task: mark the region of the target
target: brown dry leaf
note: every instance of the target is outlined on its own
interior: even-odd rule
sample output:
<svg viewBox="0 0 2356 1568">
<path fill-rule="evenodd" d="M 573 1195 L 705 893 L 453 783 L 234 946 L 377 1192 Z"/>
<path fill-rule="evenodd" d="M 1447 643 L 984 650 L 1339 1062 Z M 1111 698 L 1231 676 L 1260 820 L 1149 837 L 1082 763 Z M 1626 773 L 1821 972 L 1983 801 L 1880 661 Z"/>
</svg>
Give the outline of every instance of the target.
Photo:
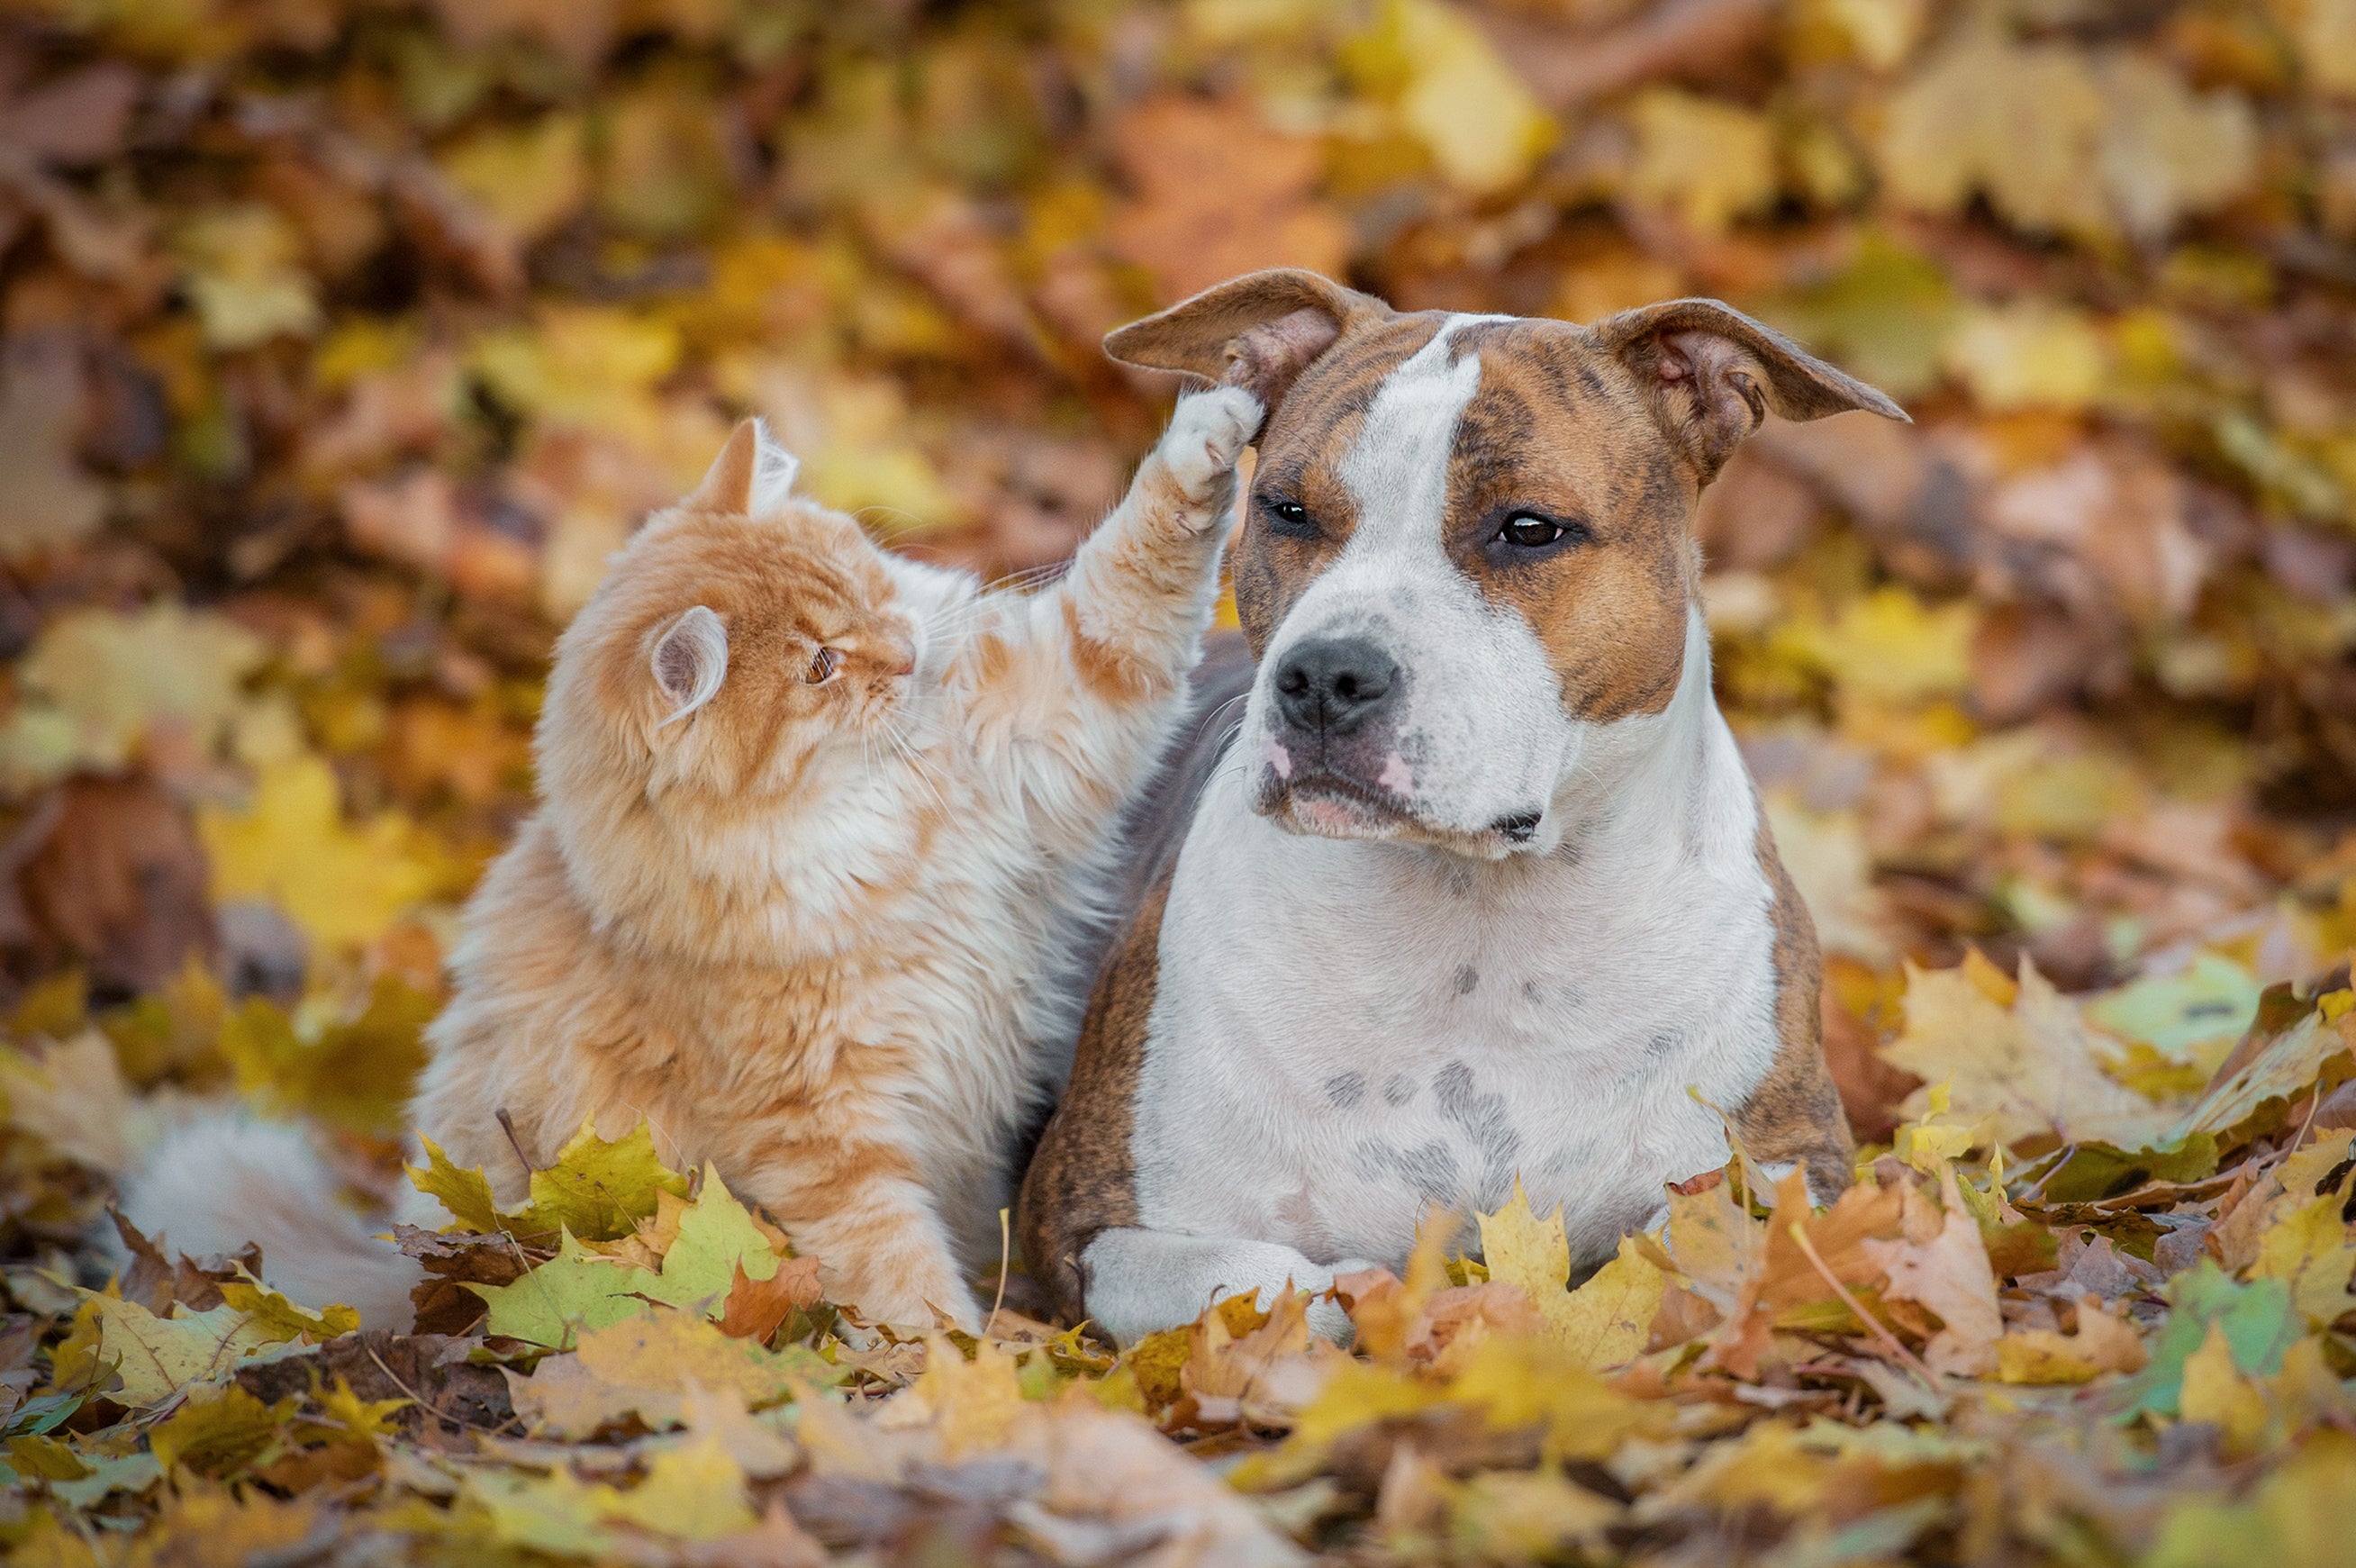
<svg viewBox="0 0 2356 1568">
<path fill-rule="evenodd" d="M 73 451 L 73 440 L 82 416 L 83 381 L 77 344 L 63 333 L 13 338 L 0 356 L 0 557 L 15 562 L 80 542 L 93 533 L 103 517 L 108 492 L 83 470 Z"/>
<path fill-rule="evenodd" d="M 1437 1291 L 1430 1298 L 1404 1348 L 1408 1359 L 1429 1362 L 1435 1374 L 1447 1377 L 1461 1372 L 1485 1338 L 1496 1334 L 1545 1334 L 1548 1325 L 1526 1292 L 1513 1284 L 1494 1281 Z"/>
<path fill-rule="evenodd" d="M 1997 1367 L 1997 1341 L 2005 1331 L 1994 1276 L 1977 1222 L 1965 1207 L 1952 1165 L 1941 1165 L 1941 1205 L 1933 1206 L 1912 1187 L 1905 1187 L 1904 1235 L 1898 1240 L 1866 1242 L 1867 1254 L 1876 1259 L 1886 1274 L 1885 1297 L 1919 1304 L 1937 1315 L 1943 1325 L 1923 1348 L 1922 1359 L 1935 1374 L 1979 1377 Z"/>
<path fill-rule="evenodd" d="M 48 830 L 17 876 L 37 952 L 46 967 L 73 963 L 102 987 L 143 994 L 163 989 L 190 963 L 209 963 L 217 947 L 205 856 L 185 807 L 155 784 L 139 777 L 113 779 L 84 776 L 60 786 Z"/>
<path fill-rule="evenodd" d="M 1264 1322 L 1238 1336 L 1232 1334 L 1221 1311 L 1205 1312 L 1190 1331 L 1189 1356 L 1179 1370 L 1181 1389 L 1192 1399 L 1194 1421 L 1205 1425 L 1243 1420 L 1264 1423 L 1285 1421 L 1314 1397 L 1333 1366 L 1343 1359 L 1327 1341 L 1312 1337 L 1307 1321 L 1310 1295 L 1290 1290 L 1275 1300 Z"/>
<path fill-rule="evenodd" d="M 1763 1257 L 1757 1273 L 1748 1277 L 1710 1348 L 1711 1360 L 1740 1378 L 1756 1378 L 1780 1317 L 1796 1308 L 1840 1302 L 1840 1290 L 1880 1283 L 1885 1270 L 1878 1244 L 1898 1240 L 1904 1230 L 1907 1189 L 1864 1183 L 1846 1190 L 1832 1209 L 1819 1217 L 1812 1214 L 1804 1171 L 1795 1169 L 1778 1185 L 1773 1211 L 1767 1223 Z M 1806 1236 L 1804 1248 L 1794 1232 Z"/>
<path fill-rule="evenodd" d="M 2164 1140 L 2176 1119 L 2105 1074 L 2102 1064 L 2116 1048 L 2085 1024 L 2077 1010 L 2023 957 L 2016 996 L 2007 1004 L 1995 999 L 1964 970 L 1925 971 L 1908 966 L 1904 1032 L 1882 1052 L 1885 1058 L 1933 1085 L 1950 1084 L 1954 1111 L 1962 1116 L 1995 1115 L 1998 1135 L 2009 1143 L 2043 1133 L 2137 1150 Z M 1909 1096 L 1903 1112 L 1912 1119 L 1923 1115 L 1929 1090 Z"/>
<path fill-rule="evenodd" d="M 781 1260 L 775 1273 L 764 1281 L 748 1278 L 741 1262 L 736 1263 L 734 1283 L 726 1297 L 719 1326 L 724 1335 L 765 1343 L 795 1309 L 810 1307 L 819 1300 L 819 1261 L 811 1256 Z"/>
</svg>

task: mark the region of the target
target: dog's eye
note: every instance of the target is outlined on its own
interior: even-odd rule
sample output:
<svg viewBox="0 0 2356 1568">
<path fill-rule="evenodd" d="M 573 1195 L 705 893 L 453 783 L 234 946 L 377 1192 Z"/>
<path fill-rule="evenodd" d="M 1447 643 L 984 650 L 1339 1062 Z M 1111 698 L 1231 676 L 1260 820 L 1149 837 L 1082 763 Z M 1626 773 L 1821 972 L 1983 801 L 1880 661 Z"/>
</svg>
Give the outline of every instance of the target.
<svg viewBox="0 0 2356 1568">
<path fill-rule="evenodd" d="M 1286 499 L 1264 499 L 1261 504 L 1269 520 L 1271 532 L 1291 537 L 1315 537 L 1316 527 L 1305 506 L 1296 500 Z"/>
<path fill-rule="evenodd" d="M 1542 548 L 1564 539 L 1571 530 L 1552 519 L 1530 512 L 1515 512 L 1505 519 L 1496 538 L 1504 542 L 1522 548 Z"/>
<path fill-rule="evenodd" d="M 838 650 L 821 646 L 817 650 L 805 672 L 805 681 L 811 685 L 823 684 L 833 677 L 839 669 L 841 657 Z"/>
</svg>

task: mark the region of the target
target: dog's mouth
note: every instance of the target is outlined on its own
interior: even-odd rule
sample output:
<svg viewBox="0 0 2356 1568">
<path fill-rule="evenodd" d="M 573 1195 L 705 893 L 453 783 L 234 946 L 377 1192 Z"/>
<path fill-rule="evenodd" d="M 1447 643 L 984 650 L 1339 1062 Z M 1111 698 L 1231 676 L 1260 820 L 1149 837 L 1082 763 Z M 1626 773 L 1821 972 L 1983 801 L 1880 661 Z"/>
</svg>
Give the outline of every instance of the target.
<svg viewBox="0 0 2356 1568">
<path fill-rule="evenodd" d="M 1481 859 L 1500 859 L 1534 840 L 1543 813 L 1531 811 L 1508 814 L 1475 831 L 1429 822 L 1405 798 L 1343 775 L 1319 769 L 1282 779 L 1272 768 L 1264 774 L 1256 807 L 1287 831 L 1306 835 L 1344 840 L 1419 843 Z"/>
<path fill-rule="evenodd" d="M 1390 839 L 1406 835 L 1419 825 L 1408 802 L 1392 792 L 1323 769 L 1285 779 L 1269 779 L 1261 799 L 1261 810 L 1287 829 L 1317 836 L 1345 839 Z"/>
</svg>

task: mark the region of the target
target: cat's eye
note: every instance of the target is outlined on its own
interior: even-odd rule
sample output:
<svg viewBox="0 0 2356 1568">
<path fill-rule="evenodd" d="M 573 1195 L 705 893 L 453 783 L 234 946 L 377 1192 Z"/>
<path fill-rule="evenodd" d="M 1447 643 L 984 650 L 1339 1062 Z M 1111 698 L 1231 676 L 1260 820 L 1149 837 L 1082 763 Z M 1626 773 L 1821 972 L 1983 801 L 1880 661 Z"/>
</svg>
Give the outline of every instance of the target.
<svg viewBox="0 0 2356 1568">
<path fill-rule="evenodd" d="M 822 646 L 817 650 L 805 672 L 805 682 L 813 685 L 824 683 L 832 678 L 839 670 L 841 657 L 838 650 Z"/>
<path fill-rule="evenodd" d="M 1314 538 L 1317 533 L 1316 524 L 1303 504 L 1293 499 L 1262 497 L 1261 506 L 1269 520 L 1270 532 L 1286 537 Z"/>
</svg>

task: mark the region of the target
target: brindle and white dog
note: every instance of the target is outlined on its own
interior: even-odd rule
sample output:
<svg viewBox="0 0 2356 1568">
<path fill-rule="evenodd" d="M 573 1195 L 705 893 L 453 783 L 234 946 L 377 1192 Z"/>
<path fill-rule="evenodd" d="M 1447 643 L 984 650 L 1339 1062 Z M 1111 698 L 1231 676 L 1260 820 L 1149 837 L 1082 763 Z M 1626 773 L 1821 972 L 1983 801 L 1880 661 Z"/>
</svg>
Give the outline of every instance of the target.
<svg viewBox="0 0 2356 1568">
<path fill-rule="evenodd" d="M 1269 408 L 1234 573 L 1240 619 L 1258 667 L 1233 743 L 1176 773 L 1200 781 L 1098 982 L 1067 1093 L 1044 1135 L 1021 1197 L 1023 1250 L 1063 1310 L 1124 1340 L 1192 1318 L 1217 1295 L 1319 1287 L 1368 1261 L 1400 1268 L 1424 1211 L 1496 1208 L 1520 1176 L 1540 1213 L 1563 1205 L 1576 1267 L 1591 1268 L 1662 1210 L 1665 1187 L 1729 1158 L 1721 1111 L 1763 1165 L 1803 1161 L 1820 1196 L 1847 1183 L 1853 1146 L 1819 1048 L 1819 950 L 1713 693 L 1691 523 L 1700 490 L 1769 412 L 1801 420 L 1860 409 L 1903 420 L 1895 403 L 1721 303 L 1679 299 L 1582 327 L 1549 320 L 1399 311 L 1310 273 L 1279 270 L 1237 279 L 1108 338 L 1116 360 L 1247 387 Z M 1347 1325 L 1329 1305 L 1312 1321 L 1338 1335 Z"/>
</svg>

